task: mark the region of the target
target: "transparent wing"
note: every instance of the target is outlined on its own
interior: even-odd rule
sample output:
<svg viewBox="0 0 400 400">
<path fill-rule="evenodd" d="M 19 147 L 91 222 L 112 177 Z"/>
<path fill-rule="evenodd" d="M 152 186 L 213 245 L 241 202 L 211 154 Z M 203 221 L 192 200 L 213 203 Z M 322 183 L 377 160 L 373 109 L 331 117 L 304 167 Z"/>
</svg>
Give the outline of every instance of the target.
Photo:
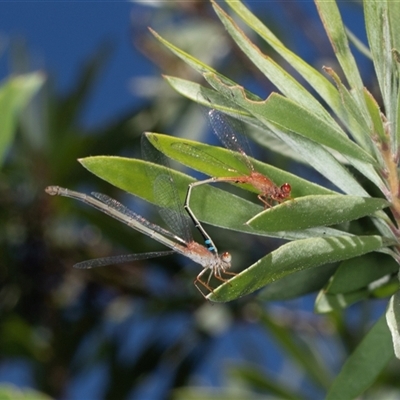
<svg viewBox="0 0 400 400">
<path fill-rule="evenodd" d="M 250 172 L 255 170 L 248 156 L 251 155 L 250 147 L 244 132 L 243 122 L 233 120 L 219 111 L 215 110 L 212 110 L 208 113 L 211 125 L 215 134 L 224 145 L 228 149 L 234 152 L 242 163 L 246 165 Z"/>
<path fill-rule="evenodd" d="M 187 143 L 172 143 L 171 146 L 172 147 L 181 153 L 189 156 L 196 159 L 199 159 L 210 165 L 214 166 L 217 168 L 222 169 L 228 172 L 233 172 L 240 175 L 243 174 L 236 169 L 221 161 L 215 157 L 196 147 Z"/>
<path fill-rule="evenodd" d="M 124 214 L 127 218 L 126 222 L 129 223 L 129 220 L 133 219 L 139 222 L 150 229 L 155 231 L 163 235 L 176 239 L 180 241 L 178 237 L 172 233 L 158 225 L 152 223 L 147 220 L 143 217 L 135 213 L 122 204 L 116 200 L 104 194 L 96 192 L 92 192 L 93 196 L 105 204 L 109 207 L 118 211 Z"/>
<path fill-rule="evenodd" d="M 121 255 L 100 258 L 88 260 L 75 264 L 73 268 L 82 269 L 90 269 L 100 267 L 113 265 L 141 260 L 146 259 L 164 256 L 170 255 L 175 253 L 175 251 L 170 251 L 152 252 L 135 254 Z"/>
<path fill-rule="evenodd" d="M 152 169 L 152 163 L 164 166 L 168 168 L 168 160 L 163 154 L 153 147 L 144 134 L 142 137 L 142 155 L 145 160 L 150 161 L 146 170 L 150 182 L 153 186 L 153 191 L 155 200 L 158 206 L 160 215 L 173 232 L 188 243 L 192 241 L 189 218 L 184 210 L 183 203 L 181 204 L 176 186 L 173 179 L 172 175 L 168 174 L 168 169 L 165 170 L 165 174 L 160 174 L 159 169 Z"/>
</svg>

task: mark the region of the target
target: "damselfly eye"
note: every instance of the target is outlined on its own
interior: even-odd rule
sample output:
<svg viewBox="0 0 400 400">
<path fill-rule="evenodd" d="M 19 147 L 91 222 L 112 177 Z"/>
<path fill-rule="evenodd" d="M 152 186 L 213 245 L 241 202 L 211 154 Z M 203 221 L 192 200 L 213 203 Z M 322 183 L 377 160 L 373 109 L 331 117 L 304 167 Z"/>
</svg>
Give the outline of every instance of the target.
<svg viewBox="0 0 400 400">
<path fill-rule="evenodd" d="M 288 183 L 284 183 L 281 187 L 281 191 L 286 194 L 290 194 L 291 190 L 291 185 Z"/>
<path fill-rule="evenodd" d="M 230 263 L 232 259 L 231 254 L 229 252 L 225 252 L 221 254 L 221 258 L 223 262 L 228 263 Z"/>
</svg>

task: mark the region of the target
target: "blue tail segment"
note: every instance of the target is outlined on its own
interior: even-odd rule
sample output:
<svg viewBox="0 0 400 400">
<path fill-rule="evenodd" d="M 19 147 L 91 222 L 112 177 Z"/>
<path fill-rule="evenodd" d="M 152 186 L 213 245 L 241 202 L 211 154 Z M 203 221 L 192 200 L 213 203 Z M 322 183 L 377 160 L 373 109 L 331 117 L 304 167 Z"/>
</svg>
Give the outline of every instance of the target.
<svg viewBox="0 0 400 400">
<path fill-rule="evenodd" d="M 205 243 L 206 245 L 208 250 L 212 252 L 214 252 L 216 250 L 214 246 L 212 244 L 211 240 L 207 239 L 206 238 Z"/>
</svg>

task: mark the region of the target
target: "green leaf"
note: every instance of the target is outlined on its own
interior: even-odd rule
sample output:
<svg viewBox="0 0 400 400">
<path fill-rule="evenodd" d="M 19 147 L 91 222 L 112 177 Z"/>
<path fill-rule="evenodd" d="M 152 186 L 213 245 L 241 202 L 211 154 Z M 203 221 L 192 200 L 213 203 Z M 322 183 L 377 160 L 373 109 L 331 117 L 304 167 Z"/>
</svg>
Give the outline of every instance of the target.
<svg viewBox="0 0 400 400">
<path fill-rule="evenodd" d="M 297 139 L 297 146 L 303 141 L 303 148 L 299 149 L 306 160 L 315 167 L 314 160 L 316 155 L 320 156 L 321 152 L 315 152 L 309 144 L 314 143 L 322 144 L 336 150 L 343 155 L 363 174 L 380 188 L 385 186 L 373 167 L 375 163 L 374 159 L 360 147 L 343 135 L 338 135 L 333 128 L 327 128 L 330 132 L 327 138 L 320 139 L 326 136 L 324 129 L 325 123 L 321 120 L 317 120 L 299 105 L 275 93 L 270 96 L 266 101 L 261 102 L 248 99 L 241 86 L 229 86 L 213 74 L 204 74 L 205 79 L 218 91 L 251 113 L 268 127 L 277 126 L 282 134 L 282 139 L 290 143 Z M 348 194 L 363 195 L 367 194 L 354 178 L 352 178 L 336 165 L 335 173 L 339 175 L 332 182 Z M 318 171 L 325 176 L 329 176 L 335 178 L 323 164 L 324 160 L 320 160 Z M 320 136 L 316 135 L 317 131 Z"/>
<path fill-rule="evenodd" d="M 388 13 L 390 28 L 390 32 L 391 38 L 392 48 L 399 49 L 400 49 L 400 32 L 398 28 L 398 22 L 400 18 L 400 4 L 399 2 L 387 1 Z"/>
<path fill-rule="evenodd" d="M 398 79 L 393 76 L 394 69 L 392 52 L 393 46 L 390 33 L 389 20 L 389 16 L 388 3 L 392 2 L 376 0 L 363 1 L 367 35 L 370 48 L 373 58 L 374 66 L 383 100 L 385 110 L 388 121 L 394 121 L 397 93 L 395 94 L 393 83 L 393 79 Z M 394 29 L 397 29 L 398 22 L 396 20 Z"/>
<path fill-rule="evenodd" d="M 389 137 L 386 134 L 382 119 L 382 114 L 379 106 L 377 102 L 369 91 L 364 87 L 364 93 L 366 104 L 368 108 L 373 124 L 373 130 L 374 134 L 378 135 L 382 143 L 385 143 L 389 141 Z"/>
<path fill-rule="evenodd" d="M 351 305 L 357 302 L 365 299 L 369 297 L 369 291 L 365 289 L 353 292 L 346 293 L 340 294 L 334 294 L 326 293 L 323 288 L 318 295 L 315 302 L 314 311 L 317 313 L 328 313 L 334 311 L 339 311 L 346 308 Z"/>
<path fill-rule="evenodd" d="M 197 188 L 196 194 L 192 196 L 191 207 L 195 214 L 202 222 L 240 232 L 273 237 L 284 237 L 288 240 L 325 235 L 339 236 L 346 233 L 327 228 L 319 228 L 291 233 L 282 231 L 271 234 L 256 230 L 244 223 L 263 209 L 260 205 L 255 204 L 227 192 L 207 185 Z M 104 156 L 98 156 L 84 158 L 79 160 L 84 167 L 100 178 L 123 190 L 135 195 L 151 203 L 156 204 L 153 193 L 153 183 L 149 181 L 147 170 L 149 163 L 141 160 L 120 157 Z M 161 174 L 168 173 L 173 179 L 179 195 L 179 201 L 184 204 L 188 186 L 194 179 L 186 175 L 159 165 L 151 164 L 156 173 Z M 227 213 L 226 204 L 228 203 L 231 211 Z"/>
<path fill-rule="evenodd" d="M 380 253 L 371 253 L 366 255 L 343 261 L 340 265 L 329 284 L 325 290 L 327 293 L 334 294 L 338 294 L 357 291 L 361 289 L 385 276 L 397 272 L 399 267 L 395 260 L 390 256 Z"/>
<path fill-rule="evenodd" d="M 305 163 L 310 162 L 317 171 L 325 171 L 321 173 L 334 183 L 338 180 L 341 182 L 346 182 L 347 187 L 353 187 L 358 186 L 362 190 L 355 180 L 335 158 L 323 147 L 312 141 L 306 141 L 303 137 L 301 142 L 297 141 L 298 135 L 287 133 L 282 133 L 275 125 L 267 126 L 248 112 L 233 102 L 216 91 L 186 80 L 169 76 L 165 76 L 166 80 L 177 92 L 190 99 L 208 107 L 219 110 L 259 129 L 255 133 L 251 130 L 247 132 L 252 139 L 263 147 L 270 149 L 298 162 Z M 314 156 L 312 159 L 301 157 L 302 153 L 308 155 L 311 151 Z M 282 140 L 285 140 L 283 136 L 287 136 L 286 143 Z M 362 193 L 352 193 L 360 195 Z"/>
<path fill-rule="evenodd" d="M 369 253 L 369 254 L 343 261 L 329 282 L 326 288 L 322 289 L 317 298 L 315 304 L 315 311 L 319 313 L 325 313 L 345 308 L 354 303 L 372 296 L 388 297 L 388 292 L 392 293 L 392 284 L 390 278 L 392 274 L 398 271 L 398 265 L 393 258 L 381 253 Z"/>
<path fill-rule="evenodd" d="M 232 93 L 237 103 L 241 106 L 249 111 L 254 115 L 285 129 L 306 137 L 318 143 L 338 151 L 344 155 L 364 162 L 375 163 L 375 160 L 370 156 L 361 148 L 353 142 L 349 140 L 343 131 L 337 129 L 316 116 L 299 104 L 276 93 L 272 93 L 266 101 L 259 102 L 249 101 L 244 98 L 242 90 L 237 87 L 232 89 Z M 216 82 L 213 76 L 209 76 L 209 82 Z"/>
<path fill-rule="evenodd" d="M 391 79 L 395 78 L 398 76 L 400 69 L 399 57 L 398 56 L 400 49 L 400 33 L 398 27 L 398 23 L 400 16 L 400 3 L 398 2 L 388 1 L 387 4 L 390 29 L 391 49 L 393 59 L 390 63 L 389 67 L 393 67 Z M 390 104 L 385 104 L 385 107 L 391 106 L 389 112 L 385 110 L 388 120 L 392 121 L 396 121 L 396 125 L 393 125 L 390 130 L 392 141 L 392 154 L 396 153 L 399 141 L 400 129 L 400 91 L 393 84 L 391 95 Z M 397 70 L 397 74 L 393 72 Z"/>
<path fill-rule="evenodd" d="M 284 140 L 288 146 L 291 146 L 292 150 L 298 157 L 302 155 L 307 162 L 312 165 L 315 169 L 347 194 L 359 195 L 364 196 L 369 195 L 365 191 L 348 171 L 322 146 L 313 141 L 290 132 L 283 132 L 271 124 L 260 121 L 227 98 L 222 96 L 217 92 L 178 78 L 166 77 L 168 81 L 179 93 L 200 103 L 222 111 L 234 117 L 238 118 L 263 130 L 263 132 L 256 132 L 252 137 L 255 141 L 265 147 L 271 132 L 277 140 Z M 379 186 L 380 180 L 372 170 L 370 176 Z"/>
<path fill-rule="evenodd" d="M 385 281 L 379 281 L 379 285 L 380 286 L 371 288 L 370 292 L 373 297 L 378 298 L 388 298 L 392 296 L 398 291 L 399 285 L 399 281 L 397 276 L 392 276 L 389 280 Z"/>
<path fill-rule="evenodd" d="M 365 109 L 365 103 L 362 95 L 363 83 L 355 60 L 351 52 L 345 28 L 342 21 L 338 7 L 335 1 L 331 1 L 327 2 L 322 0 L 315 0 L 316 5 L 321 19 L 332 45 L 333 49 L 347 79 L 351 88 L 355 90 L 355 95 L 360 109 Z"/>
<path fill-rule="evenodd" d="M 391 298 L 389 304 L 386 314 L 386 321 L 391 333 L 394 351 L 397 358 L 400 359 L 400 291 L 398 290 Z"/>
<path fill-rule="evenodd" d="M 154 37 L 158 40 L 171 51 L 180 58 L 186 63 L 201 74 L 205 73 L 210 72 L 215 74 L 226 81 L 232 83 L 230 84 L 235 84 L 235 82 L 221 74 L 213 68 L 205 64 L 199 60 L 170 43 L 159 35 L 153 30 L 149 28 L 150 32 L 154 35 Z M 258 99 L 258 96 L 254 96 L 251 92 L 246 92 L 249 98 Z"/>
<path fill-rule="evenodd" d="M 333 160 L 329 159 L 331 165 L 335 166 L 335 172 L 333 173 L 331 168 L 324 167 L 322 162 L 318 164 L 318 171 L 320 172 L 348 194 L 361 195 L 365 195 L 365 192 L 361 193 L 363 189 L 356 183 L 350 184 L 346 183 L 350 180 L 350 177 L 343 167 L 339 174 L 340 165 L 335 165 Z M 216 76 L 226 84 L 232 86 L 233 82 L 217 73 L 212 69 L 181 50 L 177 48 L 154 33 L 158 39 L 186 62 L 198 71 L 206 75 L 211 73 Z M 319 79 L 316 72 L 306 67 L 306 64 L 298 63 L 303 71 L 323 88 L 328 90 L 324 92 L 333 104 L 335 109 L 340 112 L 341 105 L 339 97 L 325 84 L 326 80 Z M 345 154 L 356 168 L 373 182 L 380 188 L 384 187 L 379 177 L 371 166 L 359 161 L 357 153 L 361 154 L 363 150 L 361 150 L 352 156 Z M 313 146 L 309 141 L 303 140 L 302 143 L 293 143 L 297 139 L 290 138 L 286 139 L 296 145 L 296 149 L 301 148 L 303 157 L 308 160 L 310 159 L 310 151 Z M 355 123 L 346 112 L 341 118 L 343 122 L 351 127 Z M 246 91 L 246 98 L 256 102 L 260 100 L 258 97 Z M 283 46 L 272 38 L 273 43 L 282 50 Z M 314 160 L 311 160 L 313 167 L 318 163 Z M 266 123 L 267 128 L 274 131 L 268 123 Z M 354 145 L 356 149 L 358 147 L 349 140 L 350 146 Z M 289 132 L 283 132 L 284 135 L 290 136 Z M 286 51 L 282 51 L 287 55 L 291 52 Z M 369 163 L 375 162 L 370 157 Z M 332 121 L 329 126 L 335 125 Z M 319 148 L 318 153 L 323 152 Z M 343 178 L 341 182 L 339 176 Z M 340 128 L 336 125 L 339 132 Z M 318 87 L 314 88 L 318 91 Z"/>
<path fill-rule="evenodd" d="M 24 107 L 41 86 L 45 79 L 44 75 L 41 73 L 32 73 L 9 78 L 0 88 L 0 107 L 2 115 L 0 119 L 0 166 L 2 163 L 6 153 L 13 139 L 19 114 Z"/>
<path fill-rule="evenodd" d="M 349 41 L 354 47 L 357 51 L 368 59 L 372 61 L 372 55 L 367 45 L 351 31 L 348 27 L 349 26 L 345 26 L 346 33 Z"/>
<path fill-rule="evenodd" d="M 289 98 L 299 102 L 310 112 L 314 114 L 328 122 L 332 125 L 336 125 L 336 123 L 329 114 L 315 98 L 287 72 L 277 63 L 269 57 L 263 54 L 244 34 L 236 24 L 233 19 L 226 14 L 215 2 L 212 2 L 215 11 L 234 41 L 248 57 L 260 70 L 283 94 Z"/>
<path fill-rule="evenodd" d="M 371 117 L 363 108 L 360 108 L 356 100 L 350 91 L 345 86 L 336 72 L 332 68 L 324 67 L 324 69 L 334 80 L 341 96 L 343 107 L 343 117 L 345 116 L 353 121 L 350 132 L 357 143 L 369 152 L 369 154 L 374 154 L 374 145 L 371 140 L 373 129 Z"/>
<path fill-rule="evenodd" d="M 20 388 L 12 384 L 2 383 L 0 386 L 0 399 L 3 400 L 52 400 L 53 398 L 44 393 L 37 391 L 33 389 L 25 388 Z"/>
<path fill-rule="evenodd" d="M 347 170 L 322 146 L 313 141 L 290 132 L 281 132 L 271 124 L 268 128 L 272 127 L 272 131 L 290 146 L 318 171 L 346 193 L 356 195 L 367 196 L 367 193 Z M 230 115 L 235 116 L 235 110 L 231 108 L 227 111 L 224 105 L 213 104 L 214 108 L 222 110 Z M 258 141 L 256 142 L 262 143 L 263 134 L 260 131 L 257 136 L 253 138 Z M 240 118 L 244 115 L 239 112 Z M 247 117 L 242 118 L 247 121 Z"/>
<path fill-rule="evenodd" d="M 393 136 L 392 145 L 392 153 L 395 153 L 397 146 L 397 145 L 400 141 L 400 89 L 397 94 L 396 103 L 395 101 L 396 106 L 395 113 L 396 117 L 395 122 L 396 120 L 396 129 L 390 130 L 394 132 L 393 133 L 392 138 Z M 398 61 L 399 65 L 398 67 L 400 71 L 400 58 Z"/>
<path fill-rule="evenodd" d="M 165 75 L 164 78 L 172 88 L 185 97 L 202 105 L 220 110 L 230 115 L 237 116 L 239 115 L 243 121 L 253 124 L 257 124 L 260 128 L 262 125 L 258 120 L 249 113 L 238 106 L 232 101 L 228 99 L 221 94 L 214 90 L 203 86 L 197 83 L 179 78 Z"/>
<path fill-rule="evenodd" d="M 278 280 L 292 273 L 321 265 L 355 257 L 373 251 L 377 250 L 388 245 L 388 241 L 384 238 L 379 236 L 344 236 L 342 237 L 333 237 L 304 239 L 288 243 L 275 250 L 227 282 L 220 286 L 206 297 L 212 301 L 221 302 L 227 302 L 251 293 L 270 283 Z"/>
<path fill-rule="evenodd" d="M 391 341 L 389 329 L 384 316 L 382 316 L 367 334 L 362 341 L 343 366 L 339 374 L 334 381 L 325 399 L 327 400 L 350 399 L 358 398 L 375 380 L 388 363 L 393 357 L 393 349 Z"/>
<path fill-rule="evenodd" d="M 310 165 L 323 176 L 345 193 L 351 195 L 364 196 L 368 196 L 368 194 L 343 165 L 323 146 L 309 139 L 292 132 L 279 130 L 277 128 L 276 134 L 284 140 L 286 144 L 290 146 Z"/>
<path fill-rule="evenodd" d="M 151 168 L 155 174 L 169 174 L 173 179 L 179 195 L 179 200 L 183 207 L 188 185 L 195 180 L 182 173 L 172 170 L 160 165 L 153 164 L 140 160 L 120 157 L 100 156 L 84 158 L 79 160 L 84 167 L 97 176 L 104 180 L 121 189 L 137 196 L 151 203 L 156 204 L 153 191 L 153 182 L 149 182 L 147 168 Z M 261 210 L 261 207 L 238 197 L 218 189 L 204 186 L 198 190 L 202 196 L 197 202 L 194 197 L 193 208 L 197 213 L 197 208 L 210 210 L 210 215 L 213 225 L 218 226 L 222 221 L 229 226 L 231 223 L 242 231 L 249 231 L 252 229 L 244 226 L 244 220 L 245 216 Z M 225 203 L 233 207 L 234 212 L 230 213 L 226 213 Z M 228 218 L 224 218 L 225 214 L 236 214 Z M 219 200 L 214 204 L 211 202 L 215 200 Z"/>
<path fill-rule="evenodd" d="M 314 195 L 294 199 L 281 204 L 275 207 L 265 210 L 251 219 L 247 223 L 254 228 L 267 231 L 274 231 L 281 229 L 289 231 L 317 226 L 328 226 L 357 219 L 389 206 L 389 203 L 384 199 L 360 197 L 356 196 L 332 195 Z"/>
<path fill-rule="evenodd" d="M 129 193 L 135 194 L 139 197 L 148 201 L 154 203 L 153 189 L 151 184 L 149 184 L 146 169 L 146 162 L 142 160 L 133 159 L 114 156 L 96 156 L 83 158 L 78 160 L 85 168 L 98 177 L 123 190 Z M 161 174 L 166 172 L 165 167 L 159 166 L 154 166 L 159 170 Z"/>
<path fill-rule="evenodd" d="M 265 125 L 264 125 L 252 115 L 232 101 L 213 89 L 207 88 L 199 84 L 180 78 L 169 76 L 163 76 L 171 87 L 182 95 L 202 105 L 210 108 L 219 110 L 231 116 L 256 127 L 265 130 Z"/>
<path fill-rule="evenodd" d="M 176 91 L 182 95 L 202 105 L 210 108 L 219 110 L 230 116 L 239 120 L 256 128 L 256 130 L 252 129 L 246 129 L 246 135 L 262 146 L 296 162 L 306 164 L 305 160 L 301 158 L 297 151 L 291 148 L 272 132 L 268 130 L 264 124 L 249 113 L 216 91 L 187 80 L 169 76 L 164 76 L 169 85 Z"/>
<path fill-rule="evenodd" d="M 355 122 L 343 107 L 341 98 L 338 92 L 330 82 L 321 73 L 316 70 L 297 55 L 288 49 L 267 27 L 238 0 L 224 0 L 248 26 L 258 34 L 295 70 L 299 73 L 334 111 L 339 117 L 342 123 L 351 131 Z M 297 92 L 286 93 L 282 87 L 278 88 L 288 97 L 302 104 L 301 98 Z"/>
<path fill-rule="evenodd" d="M 152 133 L 148 133 L 147 136 L 150 142 L 160 151 L 169 157 L 193 169 L 214 177 L 223 177 L 242 176 L 249 173 L 247 166 L 243 162 L 240 155 L 221 147 L 207 145 L 202 143 L 161 134 Z M 306 180 L 267 164 L 258 161 L 249 157 L 251 162 L 257 171 L 265 175 L 279 186 L 287 181 L 292 186 L 292 197 L 303 196 L 310 194 L 332 194 L 333 192 L 321 186 L 312 183 Z M 252 185 L 239 185 L 253 192 L 259 193 Z"/>
<path fill-rule="evenodd" d="M 267 285 L 258 294 L 258 299 L 263 301 L 286 300 L 302 296 L 319 290 L 326 284 L 337 268 L 337 264 L 329 264 L 313 268 L 307 269 L 293 273 Z"/>
</svg>

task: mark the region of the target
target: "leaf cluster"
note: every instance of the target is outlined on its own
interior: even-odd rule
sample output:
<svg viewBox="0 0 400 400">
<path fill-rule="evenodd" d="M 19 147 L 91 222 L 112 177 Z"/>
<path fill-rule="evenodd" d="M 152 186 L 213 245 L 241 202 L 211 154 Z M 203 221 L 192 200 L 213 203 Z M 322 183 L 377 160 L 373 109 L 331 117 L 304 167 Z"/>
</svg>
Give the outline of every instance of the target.
<svg viewBox="0 0 400 400">
<path fill-rule="evenodd" d="M 261 52 L 234 20 L 219 4 L 212 2 L 215 11 L 228 33 L 246 56 L 278 90 L 264 100 L 152 31 L 153 35 L 171 51 L 204 78 L 208 86 L 176 77 L 166 76 L 168 83 L 179 93 L 204 106 L 219 110 L 258 129 L 251 137 L 263 147 L 281 140 L 290 150 L 286 156 L 302 160 L 316 170 L 334 186 L 334 191 L 252 159 L 256 170 L 265 174 L 278 185 L 289 181 L 293 198 L 266 211 L 259 205 L 214 187 L 199 187 L 191 206 L 200 221 L 231 231 L 285 239 L 289 241 L 251 265 L 240 270 L 239 274 L 220 286 L 207 296 L 213 302 L 227 302 L 259 290 L 256 295 L 261 299 L 298 296 L 320 289 L 315 306 L 317 312 L 340 310 L 357 301 L 374 297 L 395 295 L 389 303 L 387 319 L 380 319 L 348 361 L 329 392 L 328 398 L 355 397 L 368 387 L 393 355 L 388 333 L 390 329 L 398 358 L 399 325 L 396 274 L 398 270 L 400 209 L 399 182 L 397 170 L 400 123 L 399 52 L 399 35 L 395 18 L 399 13 L 398 3 L 387 1 L 364 1 L 364 9 L 370 56 L 374 64 L 382 100 L 382 107 L 365 86 L 350 48 L 349 39 L 336 2 L 314 0 L 341 69 L 340 73 L 327 65 L 320 73 L 291 51 L 239 1 L 225 0 L 228 7 L 299 74 L 312 89 L 313 93 L 274 60 Z M 188 140 L 151 133 L 147 138 L 163 153 L 189 167 L 213 177 L 226 176 L 221 164 L 237 169 L 234 154 L 223 149 Z M 134 159 L 99 156 L 79 160 L 89 171 L 117 187 L 155 204 L 151 185 L 146 184 L 145 162 Z M 193 178 L 170 169 L 182 200 Z M 207 155 L 203 160 L 179 150 L 188 145 Z M 370 367 L 377 356 L 380 362 Z M 347 381 L 357 382 L 350 386 Z"/>
</svg>

